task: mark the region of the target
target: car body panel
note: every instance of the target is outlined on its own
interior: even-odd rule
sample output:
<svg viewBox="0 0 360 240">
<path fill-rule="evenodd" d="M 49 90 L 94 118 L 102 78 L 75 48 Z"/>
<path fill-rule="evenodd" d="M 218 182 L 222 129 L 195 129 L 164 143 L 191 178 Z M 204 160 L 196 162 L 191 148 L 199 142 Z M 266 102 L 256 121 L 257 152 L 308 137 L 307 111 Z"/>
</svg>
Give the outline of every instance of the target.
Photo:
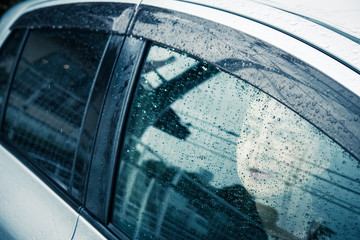
<svg viewBox="0 0 360 240">
<path fill-rule="evenodd" d="M 190 0 L 189 2 L 200 4 L 230 12 L 265 24 L 282 31 L 307 43 L 337 58 L 355 69 L 360 70 L 360 60 L 359 56 L 360 48 L 359 42 L 355 42 L 350 39 L 331 30 L 325 27 L 308 20 L 300 16 L 254 1 L 219 1 Z"/>
<path fill-rule="evenodd" d="M 78 189 L 73 188 L 67 193 L 47 176 L 18 152 L 3 142 L 1 148 L 1 169 L 8 171 L 1 174 L 2 181 L 0 210 L 1 232 L 15 239 L 71 239 L 74 232 L 84 196 Z M 93 87 L 86 116 L 84 118 L 84 125 L 76 158 L 89 159 L 89 161 L 77 161 L 73 163 L 79 169 L 85 169 L 82 175 L 84 181 L 82 186 L 86 186 L 88 169 L 91 156 L 91 148 L 93 144 L 90 137 L 96 134 L 96 120 L 101 111 L 101 100 L 107 89 L 107 80 L 111 74 L 112 66 L 118 55 L 122 45 L 123 36 L 117 35 L 112 36 L 104 50 L 102 59 L 103 67 L 99 68 L 95 78 L 96 83 Z M 48 8 L 55 5 L 48 2 L 38 1 L 35 3 L 20 4 L 7 14 L 14 14 L 15 18 L 3 18 L 7 20 L 1 22 L 1 27 L 13 25 L 15 21 L 23 19 L 17 27 L 22 28 L 37 28 L 43 23 L 47 24 L 44 28 L 58 29 L 62 28 L 62 24 L 67 25 L 74 24 L 68 27 L 80 27 L 75 25 L 71 17 L 62 19 L 58 22 L 51 23 L 51 16 L 48 16 L 48 22 L 36 22 L 36 18 L 27 18 L 27 12 L 33 10 L 38 13 L 40 18 L 47 14 Z M 113 19 L 106 19 L 107 15 L 102 19 L 93 14 L 93 20 L 98 23 L 99 29 L 92 29 L 94 31 L 100 30 L 108 32 L 116 31 L 124 33 L 134 10 L 134 4 L 118 4 L 118 11 L 114 11 Z M 3 146 L 7 146 L 15 152 L 16 157 L 7 152 Z M 91 26 L 86 26 L 87 19 L 83 19 L 84 29 L 91 29 Z M 9 29 L 0 35 L 6 39 L 6 33 L 10 33 Z M 70 11 L 72 5 L 60 5 L 64 8 L 70 7 Z M 101 6 L 98 2 L 91 6 Z M 55 11 L 55 14 L 61 14 L 61 11 Z M 83 1 L 83 6 L 90 6 Z M 75 1 L 62 2 L 62 3 L 71 3 Z M 21 15 L 26 17 L 17 19 Z M 81 189 L 85 193 L 86 187 Z M 107 2 L 103 5 L 110 6 Z M 72 193 L 72 197 L 66 194 Z M 122 6 L 126 7 L 123 12 Z M 109 12 L 109 7 L 105 11 Z M 76 24 L 81 24 L 79 20 Z M 18 15 L 14 12 L 19 11 Z M 27 25 L 33 23 L 33 26 Z"/>
<path fill-rule="evenodd" d="M 93 158 L 88 173 L 88 189 L 85 202 L 77 209 L 71 206 L 6 149 L 5 145 L 0 146 L 0 169 L 6 169 L 0 176 L 2 184 L 0 188 L 0 222 L 6 223 L 5 229 L 6 233 L 17 239 L 35 238 L 44 239 L 105 239 L 109 237 L 103 232 L 116 232 L 116 228 L 110 222 L 111 195 L 118 165 L 118 155 L 129 104 L 146 48 L 149 41 L 186 53 L 193 57 L 209 62 L 226 72 L 243 79 L 267 93 L 299 114 L 324 132 L 360 160 L 360 128 L 359 123 L 360 109 L 360 45 L 355 41 L 300 16 L 252 1 L 204 1 L 200 0 L 186 1 L 152 0 L 117 0 L 111 2 L 134 4 L 134 8 L 101 29 L 124 35 L 124 49 L 116 48 L 120 58 L 116 69 L 112 69 L 114 75 L 125 81 L 115 82 L 115 76 L 110 85 L 111 89 L 101 89 L 107 94 L 97 109 L 102 114 L 100 122 L 94 123 L 89 119 L 93 140 L 86 145 L 89 149 L 95 144 L 94 151 L 86 154 Z M 106 0 L 94 1 L 81 0 L 49 1 L 40 0 L 21 3 L 6 13 L 0 23 L 0 47 L 16 23 L 20 27 L 41 27 L 41 21 L 32 26 L 23 19 L 22 23 L 16 22 L 22 16 L 34 11 L 41 11 L 48 7 L 75 3 L 110 2 Z M 275 61 L 282 58 L 309 71 L 309 78 L 298 78 L 286 75 L 289 69 L 278 67 Z M 270 72 L 282 76 L 271 84 L 259 76 Z M 244 65 L 258 63 L 258 75 L 252 71 L 243 71 Z M 59 23 L 50 21 L 46 27 L 59 27 Z M 123 18 L 130 22 L 129 26 L 119 25 Z M 83 207 L 87 208 L 92 214 L 84 213 Z M 127 238 L 118 233 L 114 233 L 121 238 Z M 19 225 L 24 231 L 18 232 Z M 84 133 L 84 143 L 88 139 Z"/>
<path fill-rule="evenodd" d="M 360 37 L 360 15 L 359 2 L 356 0 L 345 0 L 340 3 L 334 1 L 320 0 L 315 2 L 311 0 L 295 0 L 291 1 L 281 0 L 256 0 L 257 2 L 274 7 L 310 18 L 315 19 L 324 23 L 335 27 L 339 30 L 349 34 L 359 39 Z"/>
<path fill-rule="evenodd" d="M 79 214 L 71 207 L 21 162 L 4 148 L 4 146 L 0 146 L 0 169 L 2 169 L 0 176 L 0 193 L 0 222 L 7 224 L 4 227 L 8 233 L 15 239 L 71 239 L 75 226 Z M 23 229 L 19 232 L 19 226 Z"/>
<path fill-rule="evenodd" d="M 77 223 L 76 230 L 72 239 L 75 240 L 91 240 L 100 239 L 104 240 L 107 239 L 88 222 L 84 217 L 80 216 Z"/>
</svg>

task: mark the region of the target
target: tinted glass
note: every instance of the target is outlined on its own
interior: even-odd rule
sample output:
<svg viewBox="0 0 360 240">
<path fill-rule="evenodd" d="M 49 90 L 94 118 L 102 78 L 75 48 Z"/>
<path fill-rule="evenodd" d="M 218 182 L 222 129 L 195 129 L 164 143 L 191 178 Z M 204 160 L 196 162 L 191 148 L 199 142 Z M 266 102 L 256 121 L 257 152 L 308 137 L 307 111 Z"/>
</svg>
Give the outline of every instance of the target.
<svg viewBox="0 0 360 240">
<path fill-rule="evenodd" d="M 45 30 L 32 31 L 27 40 L 12 86 L 5 118 L 4 130 L 7 138 L 17 147 L 26 154 L 35 165 L 40 167 L 67 190 L 71 177 L 72 167 L 84 111 L 97 68 L 105 46 L 107 38 L 106 34 L 99 32 L 91 32 L 76 30 Z"/>
<path fill-rule="evenodd" d="M 5 96 L 5 92 L 7 88 L 9 79 L 14 62 L 24 33 L 24 31 L 20 30 L 16 30 L 11 34 L 1 48 L 0 53 L 0 110 L 3 105 L 4 98 Z"/>
<path fill-rule="evenodd" d="M 123 145 L 114 200 L 113 223 L 131 237 L 141 239 L 348 239 L 356 239 L 360 234 L 360 175 L 359 162 L 312 125 L 272 98 L 243 81 L 206 64 L 164 48 L 152 46 L 143 67 L 138 87 L 134 97 Z"/>
</svg>

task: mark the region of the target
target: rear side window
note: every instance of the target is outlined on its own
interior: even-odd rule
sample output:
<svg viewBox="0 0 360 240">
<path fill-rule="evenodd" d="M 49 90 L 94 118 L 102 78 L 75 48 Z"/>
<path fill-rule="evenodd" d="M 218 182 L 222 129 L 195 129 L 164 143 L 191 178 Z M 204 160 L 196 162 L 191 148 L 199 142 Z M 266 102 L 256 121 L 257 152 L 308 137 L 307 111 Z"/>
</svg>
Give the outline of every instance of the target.
<svg viewBox="0 0 360 240">
<path fill-rule="evenodd" d="M 16 59 L 17 54 L 21 43 L 24 32 L 25 31 L 17 30 L 11 34 L 1 48 L 0 55 L 0 110 L 3 106 L 4 100 L 6 90 L 8 86 L 10 74 Z"/>
<path fill-rule="evenodd" d="M 240 79 L 223 72 L 210 65 L 164 48 L 152 46 L 144 63 L 130 113 L 122 148 L 113 208 L 112 222 L 133 239 L 356 239 L 360 233 L 360 177 L 359 162 L 316 128 L 279 102 Z"/>
<path fill-rule="evenodd" d="M 94 79 L 108 36 L 101 32 L 94 32 L 66 29 L 41 29 L 31 31 L 25 45 L 12 85 L 3 128 L 6 138 L 20 150 L 26 154 L 33 164 L 39 167 L 50 176 L 65 189 L 68 189 L 72 174 L 73 163 L 83 117 L 89 95 Z"/>
</svg>

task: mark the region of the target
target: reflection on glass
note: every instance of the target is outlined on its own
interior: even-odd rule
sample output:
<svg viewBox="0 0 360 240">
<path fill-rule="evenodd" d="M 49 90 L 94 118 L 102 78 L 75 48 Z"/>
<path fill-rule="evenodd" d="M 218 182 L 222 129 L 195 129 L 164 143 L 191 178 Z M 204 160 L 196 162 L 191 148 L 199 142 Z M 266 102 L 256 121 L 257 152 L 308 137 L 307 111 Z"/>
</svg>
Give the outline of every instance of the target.
<svg viewBox="0 0 360 240">
<path fill-rule="evenodd" d="M 358 162 L 318 130 L 287 108 L 250 85 L 215 68 L 186 56 L 153 45 L 150 50 L 144 65 L 133 103 L 122 152 L 114 202 L 113 223 L 133 239 L 322 239 L 353 239 L 359 236 L 360 209 L 357 204 L 360 200 L 360 187 Z"/>
<path fill-rule="evenodd" d="M 13 65 L 15 61 L 16 55 L 19 49 L 24 32 L 23 30 L 15 30 L 14 32 L 10 34 L 10 35 L 3 45 L 0 52 L 0 109 L 3 105 L 3 103 L 5 95 L 6 90 L 8 86 L 9 79 Z"/>
<path fill-rule="evenodd" d="M 277 237 L 287 238 L 291 239 L 297 237 L 304 238 L 308 235 L 308 218 L 318 219 L 317 213 L 313 211 L 312 196 L 304 189 L 316 180 L 312 178 L 329 168 L 331 150 L 328 149 L 329 143 L 323 141 L 320 134 L 312 126 L 278 102 L 261 93 L 258 98 L 254 99 L 248 109 L 242 126 L 237 148 L 237 168 L 238 174 L 244 186 L 255 198 L 258 204 L 258 212 L 266 223 L 269 233 Z M 267 220 L 266 212 L 269 211 L 270 206 L 277 217 L 271 220 Z M 279 206 L 286 201 L 285 209 Z M 282 229 L 275 223 L 283 225 Z M 264 204 L 269 207 L 264 209 Z"/>
<path fill-rule="evenodd" d="M 41 29 L 31 31 L 25 45 L 12 85 L 5 117 L 4 132 L 9 141 L 26 154 L 29 159 L 48 174 L 64 188 L 68 189 L 82 119 L 91 87 L 107 38 L 106 34 L 76 30 L 56 29 L 58 30 Z"/>
</svg>

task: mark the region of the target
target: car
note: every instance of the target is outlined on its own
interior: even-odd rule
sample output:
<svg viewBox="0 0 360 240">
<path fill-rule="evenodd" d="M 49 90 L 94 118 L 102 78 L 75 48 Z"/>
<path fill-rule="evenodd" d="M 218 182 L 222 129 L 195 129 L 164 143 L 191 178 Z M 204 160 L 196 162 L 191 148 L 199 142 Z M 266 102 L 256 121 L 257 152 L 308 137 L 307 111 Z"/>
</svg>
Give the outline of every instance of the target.
<svg viewBox="0 0 360 240">
<path fill-rule="evenodd" d="M 0 37 L 0 235 L 5 239 L 357 239 L 360 235 L 360 42 L 356 33 L 265 1 L 139 0 L 56 0 L 52 1 L 36 0 L 19 3 L 0 19 Z"/>
</svg>

